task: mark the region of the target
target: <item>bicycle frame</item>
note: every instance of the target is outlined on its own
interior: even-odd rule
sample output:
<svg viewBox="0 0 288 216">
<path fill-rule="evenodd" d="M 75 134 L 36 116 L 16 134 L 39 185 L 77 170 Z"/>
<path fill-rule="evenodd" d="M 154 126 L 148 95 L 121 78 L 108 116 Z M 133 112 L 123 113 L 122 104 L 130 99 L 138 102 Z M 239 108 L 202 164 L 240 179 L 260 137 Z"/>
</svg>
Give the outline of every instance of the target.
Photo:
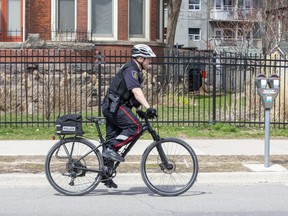
<svg viewBox="0 0 288 216">
<path fill-rule="evenodd" d="M 157 133 L 152 127 L 148 119 L 149 118 L 145 118 L 145 123 L 142 125 L 141 132 L 127 144 L 121 152 L 121 156 L 124 158 L 130 151 L 135 144 L 143 134 L 147 131 L 150 133 L 154 141 L 157 142 L 161 141 L 160 137 Z M 98 149 L 104 145 L 105 141 L 101 132 L 98 119 L 94 118 L 90 118 L 90 121 L 95 123 L 95 125 L 100 143 L 100 145 L 96 146 L 96 147 L 74 162 L 74 163 L 78 162 L 84 158 L 92 152 Z M 170 165 L 161 145 L 157 145 L 157 149 L 159 153 L 161 159 L 164 165 L 169 169 Z M 73 144 L 71 152 L 69 153 L 68 149 L 65 148 L 67 147 L 64 147 L 68 157 L 69 157 L 69 161 L 71 160 L 72 162 L 72 157 L 71 157 L 73 154 L 74 144 L 76 140 L 82 139 L 83 138 L 76 135 L 75 134 Z M 82 167 L 77 167 L 77 169 L 94 172 L 100 173 L 104 171 L 102 170 L 90 169 Z M 114 166 L 115 171 L 121 162 L 116 162 Z M 60 136 L 61 140 L 61 141 L 65 139 L 64 137 Z"/>
<path fill-rule="evenodd" d="M 142 126 L 142 128 L 140 134 L 133 139 L 123 150 L 121 153 L 122 157 L 126 158 L 125 157 L 129 152 L 142 135 L 147 131 L 149 132 L 155 142 L 160 142 L 161 140 L 160 136 L 157 133 L 152 127 L 147 117 L 145 117 L 145 122 Z M 171 168 L 171 164 L 169 164 L 168 160 L 165 154 L 161 145 L 157 145 L 157 150 L 159 153 L 161 159 L 167 169 L 169 169 Z M 116 162 L 114 168 L 115 169 L 119 166 L 120 162 Z M 98 126 L 99 128 L 99 125 Z"/>
</svg>

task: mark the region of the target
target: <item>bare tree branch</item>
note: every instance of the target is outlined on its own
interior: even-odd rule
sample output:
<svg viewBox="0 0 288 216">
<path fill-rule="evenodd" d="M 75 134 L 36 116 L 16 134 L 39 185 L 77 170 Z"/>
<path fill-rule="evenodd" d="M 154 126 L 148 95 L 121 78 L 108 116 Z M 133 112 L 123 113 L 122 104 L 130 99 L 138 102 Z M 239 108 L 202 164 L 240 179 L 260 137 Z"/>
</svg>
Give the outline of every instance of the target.
<svg viewBox="0 0 288 216">
<path fill-rule="evenodd" d="M 169 0 L 167 1 L 168 5 L 168 14 L 167 33 L 167 43 L 171 49 L 174 47 L 175 35 L 178 19 L 182 2 L 182 0 Z"/>
</svg>

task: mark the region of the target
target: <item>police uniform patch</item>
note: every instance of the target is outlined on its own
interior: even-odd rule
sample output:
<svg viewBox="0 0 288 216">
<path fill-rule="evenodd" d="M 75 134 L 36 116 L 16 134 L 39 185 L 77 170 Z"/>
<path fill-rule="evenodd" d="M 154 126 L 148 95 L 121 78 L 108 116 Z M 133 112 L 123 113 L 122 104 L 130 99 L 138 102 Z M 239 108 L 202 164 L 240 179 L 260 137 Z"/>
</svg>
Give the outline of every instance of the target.
<svg viewBox="0 0 288 216">
<path fill-rule="evenodd" d="M 131 71 L 132 75 L 133 78 L 138 80 L 138 72 L 134 70 Z"/>
</svg>

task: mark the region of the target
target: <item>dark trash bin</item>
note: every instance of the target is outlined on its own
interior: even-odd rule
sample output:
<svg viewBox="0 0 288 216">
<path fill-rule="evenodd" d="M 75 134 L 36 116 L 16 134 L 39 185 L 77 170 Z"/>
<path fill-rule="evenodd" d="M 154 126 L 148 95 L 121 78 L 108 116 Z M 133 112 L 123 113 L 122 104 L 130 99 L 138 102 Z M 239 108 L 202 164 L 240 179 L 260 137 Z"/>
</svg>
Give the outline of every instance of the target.
<svg viewBox="0 0 288 216">
<path fill-rule="evenodd" d="M 198 91 L 202 85 L 202 74 L 200 69 L 198 68 L 191 68 L 188 72 L 188 90 L 191 91 Z"/>
</svg>

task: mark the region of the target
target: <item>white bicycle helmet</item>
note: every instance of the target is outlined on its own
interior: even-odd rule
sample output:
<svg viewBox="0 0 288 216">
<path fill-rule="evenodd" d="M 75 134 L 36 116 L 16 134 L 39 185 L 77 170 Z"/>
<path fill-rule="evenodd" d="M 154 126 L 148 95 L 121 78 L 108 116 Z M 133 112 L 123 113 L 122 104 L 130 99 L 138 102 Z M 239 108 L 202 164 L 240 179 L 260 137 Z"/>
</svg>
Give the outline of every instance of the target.
<svg viewBox="0 0 288 216">
<path fill-rule="evenodd" d="M 148 45 L 142 44 L 138 44 L 134 45 L 134 46 L 131 51 L 132 55 L 133 58 L 140 57 L 147 58 L 156 57 L 155 53 L 152 50 Z"/>
</svg>

